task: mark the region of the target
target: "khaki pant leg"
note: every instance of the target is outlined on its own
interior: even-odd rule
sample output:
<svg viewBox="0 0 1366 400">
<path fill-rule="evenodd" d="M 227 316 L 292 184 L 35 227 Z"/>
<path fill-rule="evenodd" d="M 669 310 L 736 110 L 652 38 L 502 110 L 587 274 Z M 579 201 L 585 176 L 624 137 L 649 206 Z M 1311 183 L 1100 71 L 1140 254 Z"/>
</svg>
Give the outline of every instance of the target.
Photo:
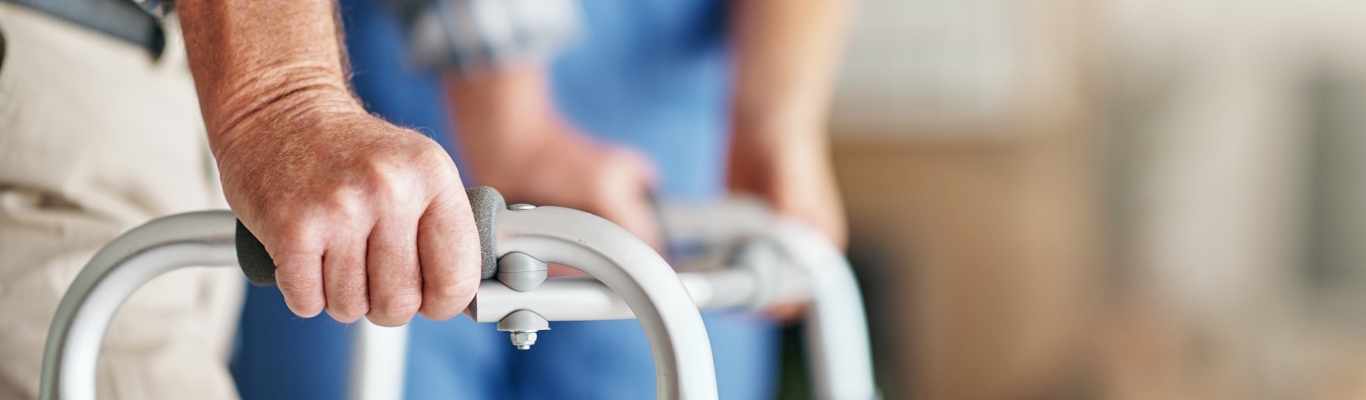
<svg viewBox="0 0 1366 400">
<path fill-rule="evenodd" d="M 161 59 L 153 60 L 145 51 L 95 32 L 16 6 L 0 2 L 0 32 L 6 40 L 6 53 L 0 65 L 0 399 L 36 398 L 45 336 L 61 295 L 94 252 L 123 232 L 156 217 L 182 212 L 226 207 L 207 145 L 191 78 L 184 58 L 183 45 L 174 26 L 168 28 L 168 49 Z M 105 399 L 208 399 L 237 397 L 225 363 L 239 311 L 243 281 L 233 268 L 188 268 L 157 278 L 133 295 L 117 313 L 103 342 L 97 376 L 99 397 Z"/>
</svg>

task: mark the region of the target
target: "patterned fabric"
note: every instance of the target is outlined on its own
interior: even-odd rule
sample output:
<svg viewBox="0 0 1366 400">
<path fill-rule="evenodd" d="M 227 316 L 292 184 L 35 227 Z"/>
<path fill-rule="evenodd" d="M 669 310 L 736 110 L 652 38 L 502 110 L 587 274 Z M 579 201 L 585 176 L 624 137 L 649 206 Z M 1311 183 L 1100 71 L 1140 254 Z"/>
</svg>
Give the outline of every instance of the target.
<svg viewBox="0 0 1366 400">
<path fill-rule="evenodd" d="M 455 68 L 468 74 L 512 63 L 545 60 L 573 42 L 579 35 L 579 6 L 572 0 L 388 0 L 389 5 L 398 13 L 407 33 L 409 60 L 421 68 Z"/>
</svg>

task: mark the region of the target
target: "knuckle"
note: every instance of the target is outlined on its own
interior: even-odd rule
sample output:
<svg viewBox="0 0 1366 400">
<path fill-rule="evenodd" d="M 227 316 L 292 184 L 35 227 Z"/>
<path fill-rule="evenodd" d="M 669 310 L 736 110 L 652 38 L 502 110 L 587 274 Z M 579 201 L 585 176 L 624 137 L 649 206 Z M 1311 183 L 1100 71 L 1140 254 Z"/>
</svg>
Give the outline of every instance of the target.
<svg viewBox="0 0 1366 400">
<path fill-rule="evenodd" d="M 362 301 L 345 301 L 328 305 L 328 313 L 335 319 L 342 322 L 348 322 L 356 320 L 368 313 L 367 305 Z"/>
<path fill-rule="evenodd" d="M 322 207 L 328 215 L 334 216 L 343 220 L 354 220 L 364 214 L 364 202 L 360 195 L 363 190 L 358 190 L 343 186 L 335 188 L 327 194 L 326 199 Z"/>
<path fill-rule="evenodd" d="M 445 149 L 433 143 L 432 145 L 424 145 L 419 147 L 414 156 L 425 162 L 436 163 L 444 163 L 450 159 L 448 154 Z"/>
<path fill-rule="evenodd" d="M 272 242 L 271 255 L 276 267 L 275 276 L 280 289 L 288 299 L 301 303 L 305 301 L 319 301 L 317 294 L 321 292 L 319 284 L 316 278 L 320 260 L 320 252 L 313 249 L 307 242 L 299 241 L 282 241 L 278 239 Z"/>
<path fill-rule="evenodd" d="M 325 302 L 320 298 L 309 296 L 294 296 L 287 298 L 287 304 L 292 311 L 301 316 L 310 317 L 320 313 L 324 310 Z"/>
<path fill-rule="evenodd" d="M 454 163 L 445 149 L 440 146 L 433 143 L 432 145 L 423 146 L 414 153 L 413 157 L 414 165 L 420 166 L 420 171 L 425 178 L 437 181 L 447 181 L 451 179 L 458 179 L 459 176 Z"/>
<path fill-rule="evenodd" d="M 371 322 L 377 325 L 389 327 L 398 326 L 405 324 L 410 321 L 417 312 L 417 307 L 410 309 L 398 309 L 387 312 L 380 312 L 374 309 L 368 316 Z"/>
<path fill-rule="evenodd" d="M 376 325 L 384 327 L 396 327 L 404 325 L 411 321 L 413 315 L 401 316 L 385 316 L 372 315 L 367 316 L 370 322 Z"/>
<path fill-rule="evenodd" d="M 365 178 L 364 189 L 371 196 L 382 201 L 393 201 L 409 197 L 408 193 L 412 185 L 413 180 L 408 172 L 409 167 L 400 162 L 392 160 L 372 160 L 367 166 L 367 170 Z"/>
<path fill-rule="evenodd" d="M 466 302 L 473 298 L 476 288 L 469 280 L 461 280 L 459 281 L 442 284 L 431 284 L 427 289 L 430 295 L 436 299 L 447 301 Z"/>
<path fill-rule="evenodd" d="M 402 162 L 385 157 L 370 159 L 365 166 L 366 182 L 371 186 L 387 186 L 400 179 L 404 170 Z"/>
<path fill-rule="evenodd" d="M 315 258 L 321 251 L 315 244 L 315 239 L 310 235 L 298 234 L 296 235 L 289 235 L 276 240 L 270 248 L 272 257 L 275 261 L 278 269 L 286 273 L 302 273 L 309 272 L 305 269 L 317 267 L 312 263 L 308 262 Z"/>
<path fill-rule="evenodd" d="M 326 302 L 321 296 L 310 290 L 306 291 L 291 290 L 285 280 L 280 281 L 282 295 L 287 307 L 296 314 L 305 317 L 310 317 L 316 315 L 324 310 L 326 306 Z"/>
<path fill-rule="evenodd" d="M 371 303 L 371 312 L 377 314 L 392 317 L 407 316 L 409 317 L 416 312 L 421 305 L 421 296 L 411 293 L 404 294 L 373 299 Z"/>
<path fill-rule="evenodd" d="M 287 256 L 304 256 L 318 251 L 316 240 L 317 230 L 312 221 L 306 218 L 302 218 L 297 214 L 281 214 L 266 222 L 265 227 L 261 233 L 267 233 L 270 241 L 269 247 L 276 252 L 277 257 L 293 258 Z"/>
<path fill-rule="evenodd" d="M 430 320 L 439 321 L 447 320 L 460 314 L 463 310 L 463 308 L 449 307 L 438 308 L 432 307 L 425 307 L 418 312 L 420 314 Z"/>
</svg>

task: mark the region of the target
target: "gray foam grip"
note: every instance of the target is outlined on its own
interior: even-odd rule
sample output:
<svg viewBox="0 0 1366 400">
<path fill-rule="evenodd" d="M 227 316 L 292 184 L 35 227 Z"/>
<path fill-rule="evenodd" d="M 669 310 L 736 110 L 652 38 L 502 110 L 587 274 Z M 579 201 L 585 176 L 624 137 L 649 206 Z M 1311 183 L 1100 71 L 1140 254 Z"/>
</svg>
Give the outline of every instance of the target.
<svg viewBox="0 0 1366 400">
<path fill-rule="evenodd" d="M 478 230 L 482 257 L 482 279 L 490 279 L 495 277 L 497 272 L 496 243 L 496 216 L 499 211 L 506 210 L 507 206 L 504 199 L 498 191 L 490 187 L 484 186 L 477 186 L 466 190 Z"/>
<path fill-rule="evenodd" d="M 495 277 L 497 267 L 495 234 L 496 216 L 499 211 L 506 209 L 505 201 L 495 189 L 483 186 L 466 189 L 479 235 L 482 260 L 482 279 L 489 279 Z M 246 277 L 253 285 L 267 286 L 275 284 L 275 263 L 258 238 L 239 221 L 237 221 L 235 241 L 239 264 Z"/>
<path fill-rule="evenodd" d="M 260 286 L 275 285 L 275 264 L 259 239 L 238 220 L 236 224 L 235 240 L 239 265 L 250 283 Z"/>
</svg>

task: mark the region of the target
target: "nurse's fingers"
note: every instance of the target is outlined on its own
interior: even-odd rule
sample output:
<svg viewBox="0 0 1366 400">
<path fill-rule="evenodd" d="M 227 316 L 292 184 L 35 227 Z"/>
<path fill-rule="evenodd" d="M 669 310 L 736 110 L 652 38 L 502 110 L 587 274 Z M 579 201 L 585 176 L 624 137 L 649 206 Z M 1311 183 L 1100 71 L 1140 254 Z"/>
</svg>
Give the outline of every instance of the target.
<svg viewBox="0 0 1366 400">
<path fill-rule="evenodd" d="M 621 149 L 612 149 L 599 167 L 589 193 L 591 206 L 586 210 L 609 220 L 626 229 L 660 253 L 664 250 L 664 240 L 656 213 L 649 200 L 650 193 L 654 184 L 654 175 L 651 165 L 644 158 L 633 152 Z"/>
</svg>

